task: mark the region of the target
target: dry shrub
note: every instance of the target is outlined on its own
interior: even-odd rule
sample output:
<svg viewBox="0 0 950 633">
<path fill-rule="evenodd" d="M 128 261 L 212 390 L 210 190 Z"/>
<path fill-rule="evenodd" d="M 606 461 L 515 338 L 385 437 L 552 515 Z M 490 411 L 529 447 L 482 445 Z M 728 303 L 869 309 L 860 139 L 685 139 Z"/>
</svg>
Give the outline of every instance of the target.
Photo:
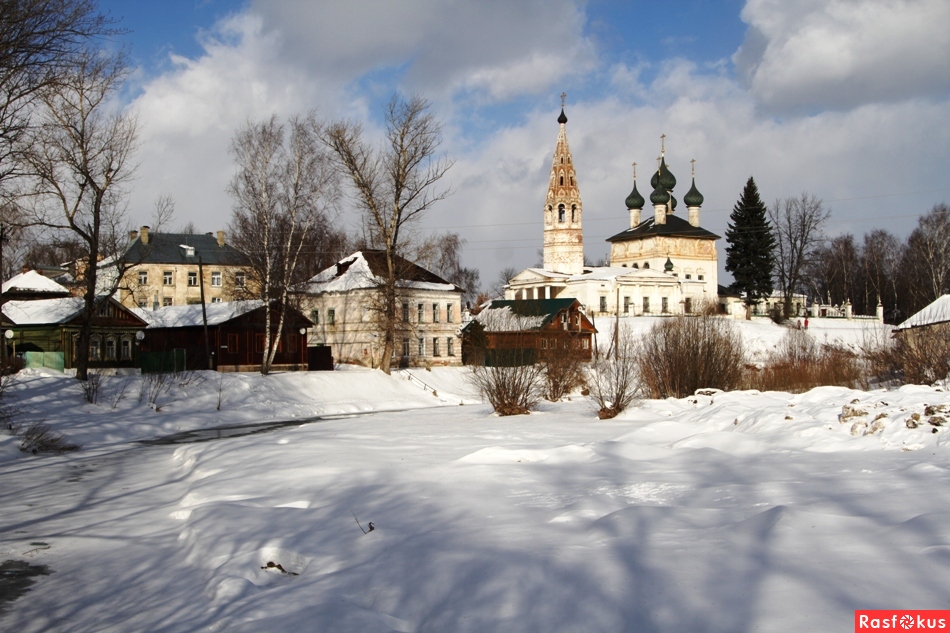
<svg viewBox="0 0 950 633">
<path fill-rule="evenodd" d="M 546 383 L 544 397 L 550 401 L 556 402 L 584 384 L 584 371 L 585 359 L 582 351 L 573 346 L 574 340 L 568 340 L 568 347 L 560 346 L 554 350 L 549 350 L 542 363 L 543 375 Z"/>
<path fill-rule="evenodd" d="M 639 390 L 637 384 L 637 345 L 630 332 L 626 331 L 620 335 L 617 347 L 612 355 L 598 358 L 590 365 L 587 380 L 590 398 L 596 405 L 599 419 L 612 419 L 636 401 L 639 397 Z"/>
<path fill-rule="evenodd" d="M 486 399 L 500 416 L 527 414 L 536 407 L 543 394 L 544 388 L 543 367 L 539 364 L 524 364 L 517 366 L 477 366 L 473 368 L 470 379 L 482 397 Z"/>
<path fill-rule="evenodd" d="M 915 384 L 931 384 L 950 377 L 950 324 L 939 324 L 931 327 L 904 330 L 892 339 L 878 339 L 865 342 L 862 350 L 872 377 L 883 386 L 908 383 Z"/>
<path fill-rule="evenodd" d="M 22 436 L 20 451 L 36 454 L 43 453 L 54 453 L 59 454 L 78 450 L 82 447 L 71 442 L 62 435 L 53 431 L 46 423 L 37 422 L 23 428 L 16 426 L 12 429 L 14 434 Z"/>
<path fill-rule="evenodd" d="M 805 331 L 790 328 L 783 336 L 761 370 L 751 369 L 746 376 L 746 387 L 766 391 L 773 390 L 800 393 L 819 386 L 843 386 L 853 388 L 862 388 L 868 386 L 860 358 L 846 349 L 832 345 L 821 345 Z"/>
<path fill-rule="evenodd" d="M 680 316 L 669 318 L 653 326 L 640 342 L 635 353 L 638 378 L 643 391 L 652 398 L 685 397 L 702 388 L 733 389 L 741 386 L 744 353 L 740 334 L 728 319 L 704 314 L 696 317 Z"/>
</svg>

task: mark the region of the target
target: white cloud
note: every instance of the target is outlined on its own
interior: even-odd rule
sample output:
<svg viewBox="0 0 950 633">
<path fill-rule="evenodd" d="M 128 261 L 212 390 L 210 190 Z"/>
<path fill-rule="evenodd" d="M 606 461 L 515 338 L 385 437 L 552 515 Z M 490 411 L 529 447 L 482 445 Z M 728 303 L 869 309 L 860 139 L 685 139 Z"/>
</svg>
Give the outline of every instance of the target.
<svg viewBox="0 0 950 633">
<path fill-rule="evenodd" d="M 947 62 L 950 49 L 950 3 L 941 0 L 749 0 L 740 15 L 750 28 L 745 41 L 734 58 L 738 71 L 755 97 L 771 111 L 791 112 L 830 108 L 848 108 L 866 103 L 891 102 L 924 96 L 945 96 L 950 87 L 950 66 Z"/>
</svg>

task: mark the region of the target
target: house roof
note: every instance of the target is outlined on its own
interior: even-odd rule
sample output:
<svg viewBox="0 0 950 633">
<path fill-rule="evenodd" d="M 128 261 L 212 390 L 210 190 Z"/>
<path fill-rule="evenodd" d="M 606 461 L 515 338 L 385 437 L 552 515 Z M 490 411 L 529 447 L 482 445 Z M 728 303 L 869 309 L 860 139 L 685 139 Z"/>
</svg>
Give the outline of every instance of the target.
<svg viewBox="0 0 950 633">
<path fill-rule="evenodd" d="M 142 244 L 141 235 L 130 243 L 122 258 L 127 262 L 169 264 L 197 264 L 200 256 L 204 265 L 240 266 L 249 264 L 245 254 L 228 244 L 219 245 L 216 236 L 209 234 L 192 234 L 155 232 L 148 235 L 148 244 Z"/>
<path fill-rule="evenodd" d="M 916 313 L 897 326 L 896 330 L 902 330 L 917 327 L 941 323 L 950 322 L 950 294 L 945 294 L 935 300 L 920 311 Z"/>
<path fill-rule="evenodd" d="M 676 215 L 667 215 L 665 224 L 656 224 L 654 217 L 648 218 L 635 227 L 627 229 L 607 239 L 608 242 L 619 242 L 657 236 L 680 237 L 687 237 L 701 239 L 720 239 L 720 236 L 700 227 L 693 226 L 686 220 Z"/>
<path fill-rule="evenodd" d="M 553 299 L 505 300 L 492 300 L 474 319 L 483 326 L 486 331 L 514 331 L 537 330 L 549 324 L 559 312 L 569 309 L 575 304 L 579 303 L 577 299 L 571 298 L 557 298 Z"/>
<path fill-rule="evenodd" d="M 190 305 L 161 307 L 154 310 L 135 308 L 135 313 L 146 321 L 149 329 L 158 328 L 185 327 L 201 326 L 204 322 L 201 303 Z M 207 317 L 208 325 L 218 325 L 263 306 L 263 301 L 255 300 L 204 304 Z"/>
<path fill-rule="evenodd" d="M 634 280 L 642 282 L 659 283 L 678 283 L 682 281 L 663 271 L 657 270 L 613 266 L 615 267 L 585 267 L 582 273 L 574 275 L 552 271 L 540 268 L 529 268 L 519 273 L 508 282 L 516 286 L 520 282 L 534 282 L 539 277 L 567 283 L 580 282 L 587 280 L 606 281 L 623 277 L 632 282 Z"/>
<path fill-rule="evenodd" d="M 2 284 L 2 294 L 13 293 L 60 294 L 64 294 L 68 295 L 70 291 L 66 288 L 58 283 L 34 270 L 30 270 L 14 276 Z"/>
<path fill-rule="evenodd" d="M 388 272 L 384 250 L 362 250 L 354 253 L 319 273 L 304 284 L 304 291 L 310 294 L 319 294 L 327 292 L 343 292 L 360 289 L 370 289 L 379 287 Z M 462 289 L 429 271 L 404 258 L 396 256 L 397 273 L 400 287 L 421 290 L 436 290 L 462 293 Z"/>
<path fill-rule="evenodd" d="M 19 326 L 64 324 L 79 316 L 84 307 L 84 298 L 80 297 L 70 296 L 60 298 L 33 300 L 20 300 L 8 301 L 3 304 L 3 315 L 13 324 Z M 107 300 L 121 310 L 130 313 L 144 321 L 139 310 L 130 309 L 122 305 L 113 299 Z"/>
</svg>

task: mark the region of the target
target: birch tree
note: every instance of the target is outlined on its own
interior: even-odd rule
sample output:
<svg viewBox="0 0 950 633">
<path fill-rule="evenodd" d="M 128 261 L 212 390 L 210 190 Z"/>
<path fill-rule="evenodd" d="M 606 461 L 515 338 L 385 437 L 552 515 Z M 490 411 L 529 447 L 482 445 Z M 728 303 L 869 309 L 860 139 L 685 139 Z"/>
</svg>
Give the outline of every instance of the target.
<svg viewBox="0 0 950 633">
<path fill-rule="evenodd" d="M 401 318 L 398 310 L 400 301 L 400 258 L 408 255 L 408 229 L 412 223 L 422 217 L 425 212 L 448 195 L 450 190 L 439 187 L 439 183 L 454 162 L 437 152 L 442 142 L 442 123 L 430 112 L 430 103 L 419 95 L 405 99 L 397 95 L 390 100 L 385 110 L 385 131 L 383 141 L 377 147 L 366 139 L 362 125 L 353 121 L 338 121 L 323 127 L 320 138 L 329 149 L 336 166 L 348 183 L 353 202 L 361 213 L 365 240 L 374 248 L 382 250 L 386 260 L 386 272 L 377 289 L 378 298 L 373 307 L 383 343 L 383 351 L 380 368 L 388 374 Z"/>
<path fill-rule="evenodd" d="M 262 375 L 268 374 L 278 350 L 293 286 L 299 281 L 303 251 L 319 222 L 325 220 L 327 208 L 336 195 L 330 162 L 317 136 L 318 124 L 312 114 L 305 117 L 292 117 L 285 126 L 274 115 L 267 121 L 247 124 L 238 131 L 231 143 L 237 169 L 229 188 L 235 203 L 230 229 L 235 247 L 247 254 L 250 260 L 250 276 L 249 285 L 266 306 L 264 352 L 261 368 Z"/>
</svg>

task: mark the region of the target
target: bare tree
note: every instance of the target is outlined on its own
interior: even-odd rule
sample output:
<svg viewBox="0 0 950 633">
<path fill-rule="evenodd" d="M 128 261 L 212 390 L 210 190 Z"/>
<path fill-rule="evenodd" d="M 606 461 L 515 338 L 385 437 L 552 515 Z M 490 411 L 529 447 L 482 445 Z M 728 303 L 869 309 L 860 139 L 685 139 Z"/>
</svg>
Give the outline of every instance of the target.
<svg viewBox="0 0 950 633">
<path fill-rule="evenodd" d="M 300 262 L 310 234 L 325 217 L 327 205 L 332 202 L 334 191 L 331 165 L 318 140 L 316 121 L 312 115 L 291 118 L 286 127 L 274 116 L 262 123 L 247 123 L 232 140 L 232 149 L 238 168 L 229 189 L 235 201 L 234 214 L 230 228 L 234 245 L 249 257 L 253 286 L 258 289 L 258 296 L 265 304 L 276 308 L 277 324 L 272 324 L 272 309 L 266 310 L 264 355 L 261 373 L 267 375 L 276 355 L 293 286 L 300 281 Z"/>
<path fill-rule="evenodd" d="M 479 292 L 479 283 L 480 275 L 478 270 L 463 267 L 461 261 L 462 250 L 466 241 L 458 233 L 447 232 L 443 234 L 434 234 L 421 241 L 416 248 L 414 260 L 417 264 L 459 287 L 463 290 L 462 301 L 471 304 Z"/>
<path fill-rule="evenodd" d="M 78 271 L 83 280 L 85 301 L 75 353 L 78 380 L 87 380 L 91 324 L 96 304 L 114 291 L 115 287 L 103 291 L 98 279 L 100 260 L 107 256 L 116 256 L 120 247 L 127 243 L 123 221 L 122 186 L 132 175 L 134 168 L 131 158 L 136 147 L 137 125 L 135 118 L 129 114 L 109 110 L 109 98 L 118 91 L 127 72 L 124 55 L 110 55 L 90 50 L 78 57 L 71 72 L 41 94 L 40 123 L 30 135 L 28 147 L 24 150 L 30 186 L 25 194 L 31 222 L 48 230 L 68 233 L 82 242 L 84 257 Z"/>
<path fill-rule="evenodd" d="M 506 267 L 501 270 L 496 278 L 495 283 L 491 285 L 490 292 L 492 298 L 504 298 L 505 294 L 505 288 L 508 284 L 510 279 L 517 275 L 519 271 L 512 267 Z"/>
<path fill-rule="evenodd" d="M 410 225 L 436 203 L 446 197 L 450 191 L 436 187 L 454 162 L 437 153 L 442 141 L 442 125 L 430 111 L 430 102 L 419 96 L 412 96 L 407 100 L 397 95 L 390 100 L 385 113 L 386 128 L 383 142 L 377 148 L 365 139 L 362 125 L 352 121 L 334 122 L 322 129 L 321 138 L 330 149 L 338 168 L 349 182 L 355 204 L 362 214 L 365 240 L 369 245 L 384 252 L 387 266 L 386 274 L 378 290 L 380 298 L 377 315 L 383 346 L 380 368 L 388 374 L 395 345 L 396 331 L 401 321 L 399 310 L 399 265 L 396 257 L 408 254 L 406 233 Z"/>
<path fill-rule="evenodd" d="M 110 20 L 98 13 L 95 2 L 91 0 L 3 0 L 0 4 L 0 195 L 8 194 L 4 182 L 8 177 L 17 173 L 22 165 L 20 151 L 28 146 L 22 143 L 31 125 L 33 115 L 37 112 L 36 103 L 42 93 L 71 74 L 78 59 L 84 57 L 86 47 L 92 39 L 118 33 Z"/>
<path fill-rule="evenodd" d="M 821 200 L 808 193 L 802 193 L 798 198 L 792 197 L 778 201 L 768 210 L 775 237 L 775 272 L 779 289 L 784 295 L 783 317 L 788 318 L 792 315 L 793 294 L 801 287 L 805 268 L 823 239 L 823 227 L 830 215 L 830 211 L 825 209 Z"/>
<path fill-rule="evenodd" d="M 950 208 L 945 204 L 939 204 L 934 206 L 930 212 L 918 218 L 918 225 L 908 238 L 905 262 L 905 267 L 910 277 L 910 285 L 915 312 L 944 294 L 950 292 Z"/>
</svg>

